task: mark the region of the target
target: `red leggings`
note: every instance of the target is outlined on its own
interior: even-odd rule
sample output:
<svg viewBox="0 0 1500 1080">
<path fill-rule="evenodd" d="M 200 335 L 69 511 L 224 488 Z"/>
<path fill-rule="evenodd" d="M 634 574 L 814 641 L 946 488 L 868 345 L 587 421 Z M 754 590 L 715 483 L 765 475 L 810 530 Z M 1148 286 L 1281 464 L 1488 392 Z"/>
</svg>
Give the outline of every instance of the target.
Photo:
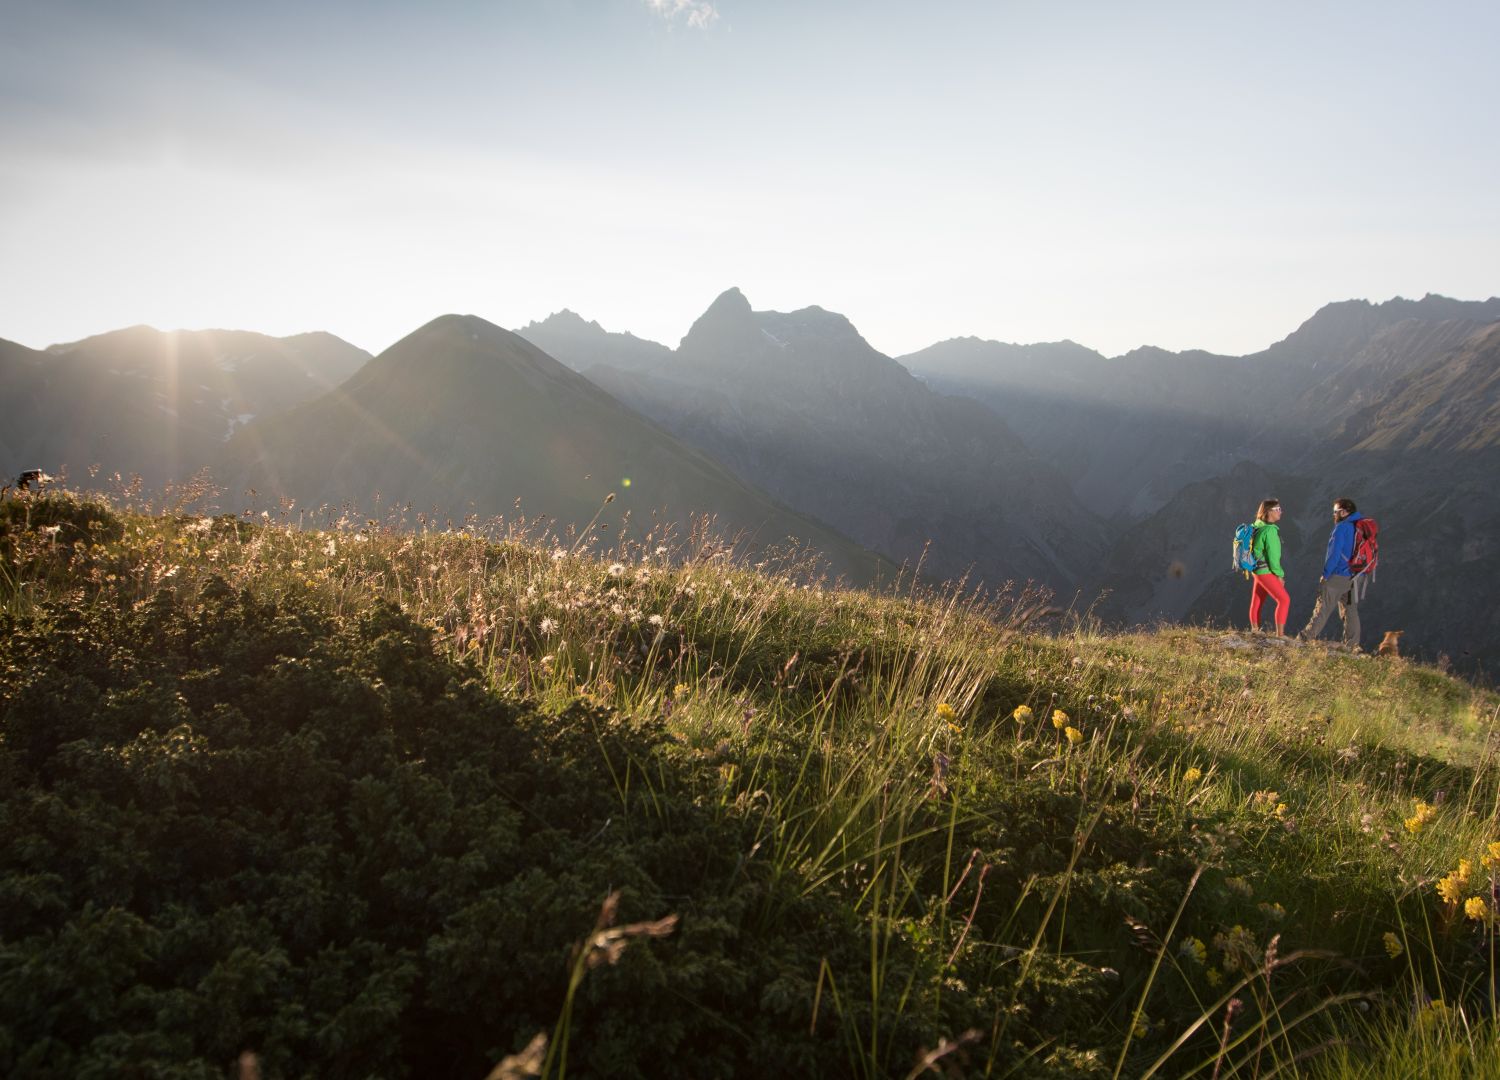
<svg viewBox="0 0 1500 1080">
<path fill-rule="evenodd" d="M 1249 609 L 1249 616 L 1252 629 L 1259 629 L 1261 611 L 1263 600 L 1269 596 L 1274 605 L 1274 619 L 1278 633 L 1284 632 L 1290 600 L 1282 579 L 1270 572 L 1253 574 L 1253 588 Z"/>
</svg>

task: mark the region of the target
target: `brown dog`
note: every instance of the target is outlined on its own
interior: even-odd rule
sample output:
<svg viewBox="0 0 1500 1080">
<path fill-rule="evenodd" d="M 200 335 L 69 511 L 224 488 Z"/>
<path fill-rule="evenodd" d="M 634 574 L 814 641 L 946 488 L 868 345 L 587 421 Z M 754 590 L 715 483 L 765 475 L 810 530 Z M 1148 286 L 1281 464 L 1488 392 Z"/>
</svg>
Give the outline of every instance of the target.
<svg viewBox="0 0 1500 1080">
<path fill-rule="evenodd" d="M 1386 631 L 1384 638 L 1377 648 L 1377 655 L 1399 657 L 1399 639 L 1405 632 L 1401 630 Z"/>
</svg>

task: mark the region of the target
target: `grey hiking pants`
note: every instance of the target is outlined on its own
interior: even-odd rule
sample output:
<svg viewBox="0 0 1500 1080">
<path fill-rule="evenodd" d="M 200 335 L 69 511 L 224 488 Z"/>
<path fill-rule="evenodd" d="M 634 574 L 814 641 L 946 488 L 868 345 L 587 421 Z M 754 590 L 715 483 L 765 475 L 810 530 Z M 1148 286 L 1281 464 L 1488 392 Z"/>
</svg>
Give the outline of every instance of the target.
<svg viewBox="0 0 1500 1080">
<path fill-rule="evenodd" d="M 1315 639 L 1320 636 L 1336 604 L 1343 623 L 1343 645 L 1353 648 L 1360 644 L 1361 628 L 1358 607 L 1360 585 L 1350 576 L 1332 575 L 1322 581 L 1310 620 L 1299 636 L 1306 639 Z"/>
</svg>

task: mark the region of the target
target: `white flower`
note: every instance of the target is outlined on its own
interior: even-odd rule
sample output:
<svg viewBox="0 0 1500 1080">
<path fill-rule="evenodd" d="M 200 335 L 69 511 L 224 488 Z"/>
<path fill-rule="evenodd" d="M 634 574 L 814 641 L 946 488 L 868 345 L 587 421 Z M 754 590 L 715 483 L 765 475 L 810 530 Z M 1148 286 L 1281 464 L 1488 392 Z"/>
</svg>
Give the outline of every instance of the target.
<svg viewBox="0 0 1500 1080">
<path fill-rule="evenodd" d="M 544 635 L 552 635 L 557 629 L 558 625 L 556 620 L 550 617 L 544 617 L 540 620 L 539 627 L 540 632 Z"/>
<path fill-rule="evenodd" d="M 608 569 L 609 576 L 616 578 L 623 576 L 625 572 L 625 566 L 621 563 L 616 562 L 610 565 Z"/>
<path fill-rule="evenodd" d="M 659 557 L 664 556 L 668 553 L 668 549 L 664 546 L 657 546 L 654 550 L 654 555 Z"/>
<path fill-rule="evenodd" d="M 186 531 L 196 534 L 206 534 L 212 530 L 214 520 L 210 517 L 203 517 L 186 526 Z"/>
<path fill-rule="evenodd" d="M 663 617 L 659 614 L 653 614 L 648 618 L 648 622 L 655 627 L 661 627 L 663 624 Z"/>
<path fill-rule="evenodd" d="M 551 553 L 551 558 L 554 562 L 559 561 L 566 557 L 567 552 L 561 548 L 554 548 Z"/>
<path fill-rule="evenodd" d="M 337 544 L 335 538 L 330 538 L 328 542 L 323 549 L 324 556 L 332 557 L 336 555 L 337 551 Z"/>
<path fill-rule="evenodd" d="M 54 524 L 49 526 L 44 526 L 39 529 L 40 533 L 51 538 L 56 538 L 62 526 Z"/>
</svg>

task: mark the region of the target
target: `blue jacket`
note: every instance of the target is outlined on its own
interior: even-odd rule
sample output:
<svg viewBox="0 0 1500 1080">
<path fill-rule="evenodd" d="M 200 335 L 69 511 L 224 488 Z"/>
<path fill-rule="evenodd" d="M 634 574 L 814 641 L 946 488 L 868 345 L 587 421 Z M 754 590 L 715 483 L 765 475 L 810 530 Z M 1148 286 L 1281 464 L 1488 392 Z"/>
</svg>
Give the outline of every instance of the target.
<svg viewBox="0 0 1500 1080">
<path fill-rule="evenodd" d="M 1355 511 L 1336 525 L 1329 538 L 1323 572 L 1324 578 L 1336 575 L 1351 576 L 1349 561 L 1354 552 L 1356 533 L 1354 525 L 1363 515 Z"/>
</svg>

